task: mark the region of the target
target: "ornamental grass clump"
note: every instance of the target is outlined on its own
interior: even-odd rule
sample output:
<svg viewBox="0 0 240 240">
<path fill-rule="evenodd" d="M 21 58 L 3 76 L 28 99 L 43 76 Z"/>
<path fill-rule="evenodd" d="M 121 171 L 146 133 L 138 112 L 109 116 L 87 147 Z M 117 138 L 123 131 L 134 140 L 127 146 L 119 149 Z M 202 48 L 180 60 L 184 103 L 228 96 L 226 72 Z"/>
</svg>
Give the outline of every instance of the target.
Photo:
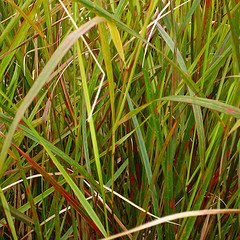
<svg viewBox="0 0 240 240">
<path fill-rule="evenodd" d="M 19 1 L 5 0 L 0 2 L 0 195 L 0 238 L 5 239 L 190 239 L 237 239 L 239 235 L 240 193 L 240 108 L 240 49 L 239 44 L 240 28 L 239 24 L 240 4 L 236 1 L 183 0 L 173 1 L 103 1 L 99 0 L 51 1 Z"/>
</svg>

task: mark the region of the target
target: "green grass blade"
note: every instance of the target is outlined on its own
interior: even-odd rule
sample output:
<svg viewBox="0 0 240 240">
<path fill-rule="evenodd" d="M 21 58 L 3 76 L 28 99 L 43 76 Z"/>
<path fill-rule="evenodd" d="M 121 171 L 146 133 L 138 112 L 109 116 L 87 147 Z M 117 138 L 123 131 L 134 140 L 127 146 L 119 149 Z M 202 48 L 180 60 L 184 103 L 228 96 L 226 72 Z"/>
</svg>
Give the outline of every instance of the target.
<svg viewBox="0 0 240 240">
<path fill-rule="evenodd" d="M 212 110 L 216 110 L 217 111 L 234 117 L 239 119 L 240 117 L 240 109 L 236 107 L 230 105 L 216 100 L 209 99 L 196 97 L 186 96 L 168 96 L 170 97 L 165 97 L 161 99 L 164 100 L 168 100 L 172 101 L 183 102 L 189 104 L 195 104 Z"/>
<path fill-rule="evenodd" d="M 11 230 L 12 235 L 14 240 L 17 240 L 18 239 L 15 228 L 13 220 L 9 206 L 3 192 L 1 188 L 0 189 L 0 197 L 2 204 L 5 214 L 9 227 Z"/>
</svg>

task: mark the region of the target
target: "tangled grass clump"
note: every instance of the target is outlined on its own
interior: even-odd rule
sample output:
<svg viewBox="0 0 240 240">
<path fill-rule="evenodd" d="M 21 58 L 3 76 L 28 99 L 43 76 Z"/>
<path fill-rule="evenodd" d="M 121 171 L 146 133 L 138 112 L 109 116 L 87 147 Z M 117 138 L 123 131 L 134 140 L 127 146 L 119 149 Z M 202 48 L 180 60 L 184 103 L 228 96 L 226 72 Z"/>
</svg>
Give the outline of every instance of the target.
<svg viewBox="0 0 240 240">
<path fill-rule="evenodd" d="M 0 2 L 0 162 L 0 239 L 111 239 L 115 238 L 148 239 L 237 239 L 239 235 L 240 183 L 240 97 L 240 49 L 239 44 L 240 28 L 239 24 L 240 4 L 234 1 L 183 0 L 171 1 L 103 1 L 99 0 L 51 1 L 15 1 L 5 0 Z"/>
</svg>

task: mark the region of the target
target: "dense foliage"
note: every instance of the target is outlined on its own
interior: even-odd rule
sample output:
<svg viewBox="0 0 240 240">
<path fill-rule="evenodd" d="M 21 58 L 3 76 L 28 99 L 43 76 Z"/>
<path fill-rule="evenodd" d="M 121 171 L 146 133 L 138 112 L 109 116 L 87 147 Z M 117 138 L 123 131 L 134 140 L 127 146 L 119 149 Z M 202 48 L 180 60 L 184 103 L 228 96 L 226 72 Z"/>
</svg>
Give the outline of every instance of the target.
<svg viewBox="0 0 240 240">
<path fill-rule="evenodd" d="M 237 239 L 239 235 L 239 211 L 230 209 L 240 209 L 240 108 L 240 43 L 240 3 L 236 0 L 178 0 L 174 1 L 148 0 L 94 0 L 59 1 L 53 0 L 0 0 L 0 206 L 0 239 L 98 239 L 116 234 L 142 225 L 142 229 L 129 234 L 123 239 Z M 184 213 L 184 217 L 146 228 L 143 224 L 176 213 Z M 191 218 L 189 211 L 213 209 L 217 211 L 194 212 Z"/>
</svg>

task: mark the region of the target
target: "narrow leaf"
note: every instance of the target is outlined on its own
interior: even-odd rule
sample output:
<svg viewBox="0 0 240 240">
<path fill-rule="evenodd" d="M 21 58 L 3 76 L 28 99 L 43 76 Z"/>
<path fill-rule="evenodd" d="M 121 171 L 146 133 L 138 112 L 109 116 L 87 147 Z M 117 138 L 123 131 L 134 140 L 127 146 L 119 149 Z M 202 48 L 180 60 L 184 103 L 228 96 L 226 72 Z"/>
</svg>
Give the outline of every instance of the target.
<svg viewBox="0 0 240 240">
<path fill-rule="evenodd" d="M 123 48 L 121 38 L 118 30 L 116 26 L 113 24 L 109 22 L 107 22 L 113 42 L 119 54 L 119 55 L 123 61 L 125 65 L 125 60 Z"/>
</svg>

